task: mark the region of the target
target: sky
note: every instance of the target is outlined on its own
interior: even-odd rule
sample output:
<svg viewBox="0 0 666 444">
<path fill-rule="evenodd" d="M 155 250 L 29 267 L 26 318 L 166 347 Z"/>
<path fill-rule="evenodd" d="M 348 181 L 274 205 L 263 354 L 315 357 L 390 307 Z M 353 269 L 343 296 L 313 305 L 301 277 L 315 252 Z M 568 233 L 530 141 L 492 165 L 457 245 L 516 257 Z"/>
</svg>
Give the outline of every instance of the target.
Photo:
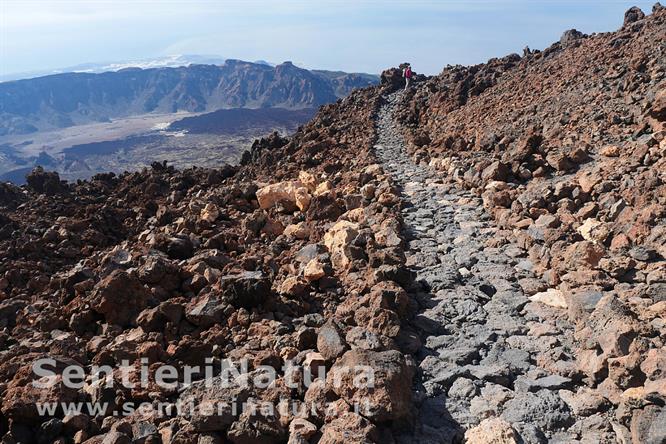
<svg viewBox="0 0 666 444">
<path fill-rule="evenodd" d="M 520 54 L 526 45 L 533 49 L 543 49 L 559 39 L 563 31 L 574 28 L 586 33 L 611 31 L 620 28 L 625 10 L 635 5 L 650 13 L 654 1 L 590 0 L 292 0 L 0 0 L 0 74 L 53 69 L 84 63 L 122 61 L 178 54 L 205 54 L 252 61 L 261 60 L 277 63 L 288 60 L 304 67 L 374 73 L 408 60 L 416 72 L 436 75 L 448 64 L 474 64 L 515 52 Z"/>
</svg>

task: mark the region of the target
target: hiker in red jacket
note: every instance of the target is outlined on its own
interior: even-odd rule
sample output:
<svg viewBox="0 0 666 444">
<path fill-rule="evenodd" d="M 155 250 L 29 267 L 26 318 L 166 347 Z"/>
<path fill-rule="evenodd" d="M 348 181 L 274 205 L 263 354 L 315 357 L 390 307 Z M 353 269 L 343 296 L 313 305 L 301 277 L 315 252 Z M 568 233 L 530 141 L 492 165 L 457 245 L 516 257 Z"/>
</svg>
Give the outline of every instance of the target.
<svg viewBox="0 0 666 444">
<path fill-rule="evenodd" d="M 407 65 L 403 70 L 403 76 L 405 79 L 405 90 L 409 87 L 411 78 L 412 78 L 413 73 L 412 72 L 411 67 L 408 63 Z"/>
</svg>

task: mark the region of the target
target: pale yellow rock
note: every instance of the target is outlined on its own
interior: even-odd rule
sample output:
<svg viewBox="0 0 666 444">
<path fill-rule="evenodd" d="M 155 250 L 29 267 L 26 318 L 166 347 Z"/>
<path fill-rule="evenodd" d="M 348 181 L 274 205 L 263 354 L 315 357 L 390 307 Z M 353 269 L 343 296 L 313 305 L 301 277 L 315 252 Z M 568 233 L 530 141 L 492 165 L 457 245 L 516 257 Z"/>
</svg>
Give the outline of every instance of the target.
<svg viewBox="0 0 666 444">
<path fill-rule="evenodd" d="M 367 174 L 375 177 L 383 173 L 383 171 L 382 167 L 378 164 L 372 164 L 365 168 L 364 172 Z"/>
<path fill-rule="evenodd" d="M 280 201 L 293 201 L 293 194 L 294 184 L 283 182 L 265 186 L 257 190 L 256 194 L 258 202 L 261 208 L 264 209 L 270 208 Z"/>
<path fill-rule="evenodd" d="M 600 150 L 600 154 L 603 156 L 610 157 L 618 157 L 620 154 L 620 149 L 618 146 L 614 145 L 609 145 L 604 147 Z"/>
<path fill-rule="evenodd" d="M 307 239 L 310 235 L 310 231 L 304 222 L 300 222 L 296 224 L 291 224 L 286 227 L 283 233 L 285 235 L 293 237 L 297 239 Z"/>
<path fill-rule="evenodd" d="M 588 218 L 581 226 L 577 228 L 577 230 L 585 240 L 591 241 L 597 243 L 603 243 L 607 239 L 610 234 L 610 232 L 606 224 L 597 220 L 592 218 Z"/>
<path fill-rule="evenodd" d="M 455 157 L 445 157 L 443 158 L 437 158 L 430 160 L 429 165 L 432 169 L 444 172 L 455 177 L 456 176 L 461 175 L 455 170 L 459 170 L 462 166 L 462 165 L 459 159 Z"/>
<path fill-rule="evenodd" d="M 313 194 L 316 196 L 321 196 L 329 193 L 333 193 L 334 189 L 333 185 L 331 181 L 327 180 L 319 184 L 316 188 Z"/>
<path fill-rule="evenodd" d="M 363 208 L 356 208 L 351 210 L 350 210 L 345 213 L 341 216 L 341 219 L 347 220 L 352 222 L 361 223 L 365 222 L 367 218 L 366 217 L 365 212 Z"/>
<path fill-rule="evenodd" d="M 294 192 L 294 196 L 296 205 L 302 212 L 308 209 L 311 202 L 311 197 L 307 189 L 303 187 L 297 188 Z"/>
<path fill-rule="evenodd" d="M 208 203 L 201 212 L 200 215 L 201 219 L 211 223 L 215 221 L 219 217 L 220 213 L 218 207 L 214 204 Z"/>
<path fill-rule="evenodd" d="M 317 187 L 318 181 L 314 175 L 309 172 L 305 171 L 300 171 L 299 176 L 299 180 L 309 191 L 313 192 Z"/>
<path fill-rule="evenodd" d="M 345 247 L 349 245 L 358 234 L 358 224 L 351 221 L 341 220 L 328 230 L 323 239 L 325 245 L 331 254 L 331 261 L 335 269 L 345 269 L 350 263 L 352 259 L 346 256 Z"/>
<path fill-rule="evenodd" d="M 465 434 L 465 440 L 466 444 L 515 444 L 518 442 L 516 433 L 508 422 L 499 418 L 489 418 L 484 420 L 477 426 L 468 430 Z"/>
<path fill-rule="evenodd" d="M 430 160 L 429 165 L 431 168 L 442 171 L 448 171 L 451 165 L 451 159 L 449 158 L 434 158 Z"/>
<path fill-rule="evenodd" d="M 644 387 L 633 387 L 624 391 L 621 396 L 623 400 L 640 399 L 644 398 L 646 393 Z"/>
<path fill-rule="evenodd" d="M 307 287 L 307 284 L 297 277 L 293 276 L 290 276 L 282 282 L 279 288 L 279 293 L 284 295 L 297 296 L 303 294 Z"/>
<path fill-rule="evenodd" d="M 503 181 L 499 181 L 493 180 L 494 181 L 490 181 L 485 187 L 485 190 L 500 191 L 502 191 L 508 189 L 509 187 L 508 183 Z"/>
<path fill-rule="evenodd" d="M 265 209 L 271 208 L 279 202 L 284 201 L 294 203 L 301 211 L 305 211 L 309 206 L 311 201 L 311 197 L 307 188 L 299 181 L 287 181 L 269 185 L 259 189 L 256 193 L 257 198 L 260 208 Z"/>
<path fill-rule="evenodd" d="M 305 267 L 303 272 L 303 276 L 307 281 L 312 282 L 316 281 L 327 275 L 326 274 L 323 264 L 316 258 L 314 258 L 308 262 L 308 263 Z"/>
<path fill-rule="evenodd" d="M 568 305 L 561 290 L 552 288 L 543 292 L 537 293 L 528 298 L 534 302 L 538 302 L 554 307 L 567 309 Z"/>
<path fill-rule="evenodd" d="M 359 227 L 357 223 L 344 220 L 341 220 L 334 224 L 327 232 L 324 236 L 324 244 L 330 251 L 339 245 L 345 245 L 350 242 L 357 235 L 357 231 Z"/>
</svg>

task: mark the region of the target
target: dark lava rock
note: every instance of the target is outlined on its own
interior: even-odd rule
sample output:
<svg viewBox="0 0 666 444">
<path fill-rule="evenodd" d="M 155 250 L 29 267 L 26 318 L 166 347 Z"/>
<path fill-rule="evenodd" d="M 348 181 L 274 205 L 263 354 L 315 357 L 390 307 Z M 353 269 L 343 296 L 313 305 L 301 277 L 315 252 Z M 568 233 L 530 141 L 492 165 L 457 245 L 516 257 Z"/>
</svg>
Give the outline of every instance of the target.
<svg viewBox="0 0 666 444">
<path fill-rule="evenodd" d="M 59 173 L 55 172 L 46 172 L 41 166 L 37 166 L 26 178 L 28 188 L 37 193 L 49 195 L 54 195 L 62 192 L 66 190 L 66 185 L 60 181 Z"/>
<path fill-rule="evenodd" d="M 226 300 L 235 307 L 251 308 L 259 305 L 265 301 L 271 294 L 271 283 L 268 277 L 261 271 L 247 271 L 237 274 L 224 276 L 220 278 L 220 288 Z"/>
<path fill-rule="evenodd" d="M 634 6 L 629 9 L 625 12 L 624 19 L 624 25 L 630 24 L 645 18 L 645 15 L 642 10 L 638 7 Z"/>
<path fill-rule="evenodd" d="M 527 392 L 523 393 L 517 393 L 517 396 L 506 403 L 502 418 L 512 423 L 525 423 L 532 424 L 544 430 L 555 430 L 572 424 L 574 420 L 566 404 L 557 394 L 547 390 L 541 390 L 536 393 Z"/>
</svg>

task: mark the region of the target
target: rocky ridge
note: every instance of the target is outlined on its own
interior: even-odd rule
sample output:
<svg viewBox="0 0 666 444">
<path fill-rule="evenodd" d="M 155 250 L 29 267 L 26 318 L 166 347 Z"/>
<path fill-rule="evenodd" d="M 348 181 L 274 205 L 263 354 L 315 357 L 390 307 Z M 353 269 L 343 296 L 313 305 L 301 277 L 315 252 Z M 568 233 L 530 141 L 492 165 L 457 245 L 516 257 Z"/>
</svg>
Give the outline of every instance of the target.
<svg viewBox="0 0 666 444">
<path fill-rule="evenodd" d="M 664 435 L 662 430 L 649 430 L 648 424 L 663 424 L 664 379 L 661 370 L 665 355 L 663 301 L 666 294 L 665 206 L 666 202 L 666 135 L 663 112 L 666 87 L 666 10 L 657 3 L 649 17 L 635 7 L 627 11 L 623 27 L 617 32 L 587 36 L 575 30 L 565 32 L 561 41 L 542 51 L 526 50 L 524 56 L 512 55 L 473 67 L 450 67 L 411 90 L 396 105 L 396 115 L 413 161 L 421 167 L 439 171 L 438 179 L 467 190 L 480 199 L 498 227 L 497 238 L 509 239 L 517 245 L 518 268 L 530 271 L 536 277 L 517 281 L 528 299 L 556 309 L 559 329 L 565 321 L 572 329 L 564 336 L 576 339 L 570 352 L 561 352 L 561 338 L 551 346 L 567 364 L 555 372 L 558 376 L 586 382 L 576 391 L 578 398 L 562 397 L 573 410 L 589 403 L 609 418 L 598 422 L 598 433 L 610 433 L 613 437 L 594 437 L 594 442 L 660 442 Z M 549 361 L 537 358 L 540 368 Z M 551 341 L 556 335 L 552 332 L 545 334 Z"/>
<path fill-rule="evenodd" d="M 356 91 L 338 103 L 324 106 L 313 120 L 287 139 L 275 134 L 257 141 L 237 168 L 176 170 L 161 163 L 136 173 L 98 175 L 89 181 L 63 183 L 56 174 L 35 170 L 24 187 L 0 186 L 0 430 L 6 443 L 166 443 L 519 442 L 661 442 L 664 438 L 664 188 L 664 12 L 658 5 L 650 17 L 632 8 L 619 32 L 587 37 L 574 31 L 546 51 L 498 59 L 477 67 L 448 69 L 435 78 L 417 76 L 414 89 L 401 93 L 397 68 L 384 73 L 382 86 Z M 88 377 L 80 390 L 64 386 L 61 378 L 66 366 L 118 365 L 124 360 L 137 363 L 147 357 L 150 375 L 160 364 L 204 366 L 207 358 L 250 361 L 250 377 L 266 366 L 274 368 L 278 378 L 266 387 L 244 379 L 234 386 L 191 385 L 105 388 Z M 113 411 L 128 402 L 152 405 L 211 401 L 256 405 L 266 402 L 283 407 L 273 412 L 227 407 L 213 416 L 192 412 L 163 416 L 150 409 L 120 416 Z M 40 416 L 35 404 L 52 401 L 105 403 L 103 412 Z M 56 386 L 43 391 L 32 386 L 32 363 L 43 357 L 55 358 Z M 374 370 L 374 388 L 358 387 L 345 370 L 358 365 Z M 593 98 L 599 117 L 582 102 L 582 91 Z M 327 372 L 309 385 L 304 379 L 321 367 Z M 494 133 L 483 143 L 477 131 Z"/>
</svg>

